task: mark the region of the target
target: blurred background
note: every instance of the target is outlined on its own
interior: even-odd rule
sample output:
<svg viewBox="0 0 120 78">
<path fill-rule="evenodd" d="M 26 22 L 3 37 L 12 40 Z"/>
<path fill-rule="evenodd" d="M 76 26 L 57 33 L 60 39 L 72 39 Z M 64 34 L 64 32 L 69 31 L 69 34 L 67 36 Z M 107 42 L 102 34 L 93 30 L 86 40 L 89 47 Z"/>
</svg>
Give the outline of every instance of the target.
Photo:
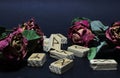
<svg viewBox="0 0 120 78">
<path fill-rule="evenodd" d="M 71 26 L 71 20 L 76 17 L 84 17 L 88 18 L 92 20 L 99 20 L 103 22 L 103 24 L 107 25 L 111 25 L 114 21 L 116 21 L 120 20 L 120 9 L 119 11 L 120 4 L 119 6 L 120 2 L 119 0 L 1 0 L 0 3 L 0 26 L 2 26 L 10 29 L 14 27 L 18 26 L 18 24 L 22 24 L 22 23 L 27 21 L 31 18 L 35 18 L 36 22 L 41 28 L 45 34 L 49 36 L 51 33 L 55 33 L 59 32 L 65 34 L 66 36 L 69 27 Z"/>
</svg>

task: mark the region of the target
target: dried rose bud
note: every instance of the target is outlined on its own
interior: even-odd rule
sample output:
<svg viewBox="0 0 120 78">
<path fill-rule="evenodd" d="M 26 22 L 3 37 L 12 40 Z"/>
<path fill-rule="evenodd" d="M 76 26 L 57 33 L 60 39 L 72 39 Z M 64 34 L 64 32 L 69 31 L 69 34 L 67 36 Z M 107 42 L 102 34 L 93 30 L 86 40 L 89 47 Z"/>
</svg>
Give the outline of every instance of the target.
<svg viewBox="0 0 120 78">
<path fill-rule="evenodd" d="M 79 44 L 84 46 L 88 46 L 90 42 L 94 39 L 94 35 L 91 31 L 91 30 L 86 27 L 81 25 L 79 25 L 75 26 L 77 25 L 70 27 L 69 31 L 68 36 L 74 43 L 79 43 Z"/>
<path fill-rule="evenodd" d="M 25 39 L 22 34 L 22 30 L 23 29 L 19 28 L 18 29 L 9 34 L 6 38 L 0 41 L 1 46 L 0 44 L 0 50 L 3 54 L 6 59 L 9 60 L 20 60 L 22 59 L 26 56 L 27 50 L 26 51 L 27 43 L 26 37 Z"/>
<path fill-rule="evenodd" d="M 116 45 L 116 48 L 120 49 L 120 21 L 118 22 L 116 22 L 112 25 L 114 26 L 112 26 L 107 29 L 105 35 L 106 33 L 106 38 L 114 44 Z"/>
</svg>

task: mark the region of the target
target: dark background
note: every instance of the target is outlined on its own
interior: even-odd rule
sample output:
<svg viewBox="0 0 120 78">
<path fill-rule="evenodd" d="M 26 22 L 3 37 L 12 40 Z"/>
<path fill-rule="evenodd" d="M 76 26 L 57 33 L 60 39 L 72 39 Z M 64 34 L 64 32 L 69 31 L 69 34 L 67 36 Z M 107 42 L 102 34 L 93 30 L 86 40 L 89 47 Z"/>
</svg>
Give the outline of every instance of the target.
<svg viewBox="0 0 120 78">
<path fill-rule="evenodd" d="M 55 33 L 61 33 L 65 35 L 67 35 L 68 28 L 72 25 L 70 25 L 72 19 L 76 17 L 86 17 L 92 20 L 98 20 L 102 21 L 105 25 L 109 25 L 109 26 L 115 21 L 116 21 L 120 20 L 120 1 L 118 0 L 0 0 L 0 26 L 7 27 L 5 28 L 11 29 L 17 26 L 22 23 L 27 21 L 31 18 L 34 17 L 36 21 L 36 22 L 41 28 L 45 35 L 46 35 L 49 37 L 50 34 Z M 26 66 L 22 66 L 20 69 L 13 71 L 0 71 L 0 78 L 119 78 L 120 76 L 120 74 L 119 67 L 117 71 L 92 71 L 90 67 L 89 68 L 89 63 L 87 59 L 83 58 L 85 59 L 76 58 L 75 61 L 74 67 L 63 75 L 56 75 L 50 72 L 48 68 L 49 64 L 55 60 L 51 58 L 50 59 L 48 55 L 48 59 L 46 64 L 41 68 L 31 68 Z"/>
<path fill-rule="evenodd" d="M 115 21 L 116 21 L 120 20 L 120 11 L 119 9 L 120 5 L 120 1 L 118 0 L 1 0 L 0 3 L 0 26 L 4 26 L 8 28 L 12 28 L 17 26 L 22 23 L 25 22 L 31 18 L 34 17 L 37 23 L 39 24 L 43 31 L 46 35 L 51 35 L 49 34 L 58 32 L 62 33 L 66 33 L 68 28 L 70 27 L 71 20 L 76 17 L 86 17 L 92 20 L 98 20 L 102 21 L 105 25 L 110 25 Z"/>
</svg>

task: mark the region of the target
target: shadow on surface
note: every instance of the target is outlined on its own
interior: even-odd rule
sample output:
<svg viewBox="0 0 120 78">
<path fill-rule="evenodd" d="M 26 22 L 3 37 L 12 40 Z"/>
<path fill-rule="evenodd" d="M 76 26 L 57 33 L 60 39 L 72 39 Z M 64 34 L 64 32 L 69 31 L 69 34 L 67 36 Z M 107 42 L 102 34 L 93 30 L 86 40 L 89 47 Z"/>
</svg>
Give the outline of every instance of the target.
<svg viewBox="0 0 120 78">
<path fill-rule="evenodd" d="M 0 61 L 0 72 L 6 72 L 17 71 L 26 66 L 27 62 L 25 61 L 14 62 L 10 62 L 9 60 L 9 62 L 5 61 Z"/>
</svg>

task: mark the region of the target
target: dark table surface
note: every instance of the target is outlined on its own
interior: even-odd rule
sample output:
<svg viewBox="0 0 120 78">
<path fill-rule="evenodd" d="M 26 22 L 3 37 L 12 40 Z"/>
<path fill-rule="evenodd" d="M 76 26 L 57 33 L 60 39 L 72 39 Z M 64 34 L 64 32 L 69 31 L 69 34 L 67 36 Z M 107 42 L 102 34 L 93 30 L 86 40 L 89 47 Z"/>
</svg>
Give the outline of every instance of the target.
<svg viewBox="0 0 120 78">
<path fill-rule="evenodd" d="M 32 53 L 29 52 L 24 60 L 18 63 L 13 64 L 15 63 L 1 64 L 0 67 L 0 78 L 119 78 L 120 76 L 119 71 L 120 73 L 120 64 L 119 66 L 120 60 L 120 54 L 119 50 L 113 49 L 115 50 L 111 49 L 104 49 L 102 50 L 97 54 L 95 58 L 102 59 L 115 59 L 117 61 L 118 65 L 117 70 L 103 71 L 96 71 L 91 69 L 93 68 L 90 68 L 90 64 L 88 59 L 85 57 L 83 58 L 75 57 L 74 62 L 74 64 L 72 68 L 63 74 L 62 75 L 58 75 L 51 72 L 50 73 L 49 66 L 52 62 L 56 61 L 56 59 L 50 57 L 49 52 L 47 53 L 41 50 L 40 52 L 45 53 L 46 53 L 47 57 L 47 60 L 43 66 L 44 67 L 28 67 L 27 64 L 27 58 L 33 53 L 31 52 Z M 68 46 L 73 45 L 70 43 L 66 44 L 68 45 L 64 45 L 63 44 L 62 49 L 66 50 Z"/>
<path fill-rule="evenodd" d="M 77 58 L 77 56 L 74 60 L 74 66 L 69 70 L 63 74 L 62 75 L 58 75 L 51 72 L 50 73 L 49 67 L 50 63 L 54 62 L 56 60 L 54 59 L 49 57 L 49 55 L 48 54 L 47 59 L 46 63 L 42 66 L 44 67 L 35 68 L 31 67 L 28 67 L 26 62 L 24 62 L 14 65 L 9 65 L 9 67 L 2 66 L 0 65 L 1 66 L 0 69 L 0 78 L 119 78 L 120 76 L 119 72 L 120 72 L 119 64 L 118 66 L 118 70 L 106 71 L 95 71 L 90 68 L 90 66 L 89 61 L 85 58 Z"/>
<path fill-rule="evenodd" d="M 46 78 L 74 78 L 85 77 L 85 78 L 93 75 L 93 76 L 95 75 L 91 74 L 95 72 L 91 70 L 89 66 L 88 60 L 87 59 L 83 59 L 77 58 L 74 60 L 74 64 L 73 68 L 68 71 L 62 75 L 57 75 L 50 72 L 49 67 L 50 63 L 54 62 L 55 60 L 56 59 L 49 58 L 49 57 L 48 55 L 47 60 L 43 67 L 37 68 L 27 67 L 25 62 L 23 65 L 23 63 L 18 65 L 20 67 L 13 66 L 9 68 L 7 67 L 6 69 L 4 65 L 3 68 L 4 66 L 4 70 L 2 67 L 3 70 L 1 70 L 0 75 L 1 78 L 6 78 L 4 77 L 9 78 L 9 77 L 14 78 L 41 78 L 39 77 Z M 111 72 L 115 72 L 117 71 L 113 71 Z M 110 71 L 109 73 L 111 73 Z"/>
<path fill-rule="evenodd" d="M 50 36 L 50 34 L 55 33 L 60 33 L 66 36 L 67 36 L 68 29 L 71 25 L 71 20 L 76 17 L 85 17 L 89 18 L 93 20 L 100 20 L 104 23 L 103 24 L 111 26 L 110 25 L 115 21 L 116 21 L 120 20 L 120 9 L 119 11 L 120 4 L 119 6 L 120 1 L 118 0 L 72 0 L 1 0 L 0 3 L 0 26 L 6 27 L 6 28 L 10 29 L 17 26 L 22 23 L 25 22 L 31 18 L 34 17 L 36 21 L 43 31 L 45 35 Z M 119 65 L 120 55 L 119 51 L 110 49 L 108 50 L 102 50 L 102 52 L 98 53 L 96 57 L 97 58 L 110 58 L 115 59 L 118 63 L 118 70 L 116 71 L 94 71 L 90 68 L 88 59 L 86 58 L 78 58 L 76 57 L 74 61 L 74 65 L 73 68 L 62 75 L 57 75 L 50 72 L 49 67 L 50 63 L 56 60 L 54 59 L 49 57 L 49 55 L 47 52 L 47 61 L 44 65 L 44 66 L 40 68 L 37 68 L 27 67 L 26 64 L 27 57 L 26 60 L 25 58 L 23 62 L 12 66 L 11 64 L 9 67 L 8 67 L 0 65 L 0 78 L 119 78 L 120 76 L 120 72 Z M 68 43 L 67 45 L 64 46 L 68 46 Z"/>
</svg>

